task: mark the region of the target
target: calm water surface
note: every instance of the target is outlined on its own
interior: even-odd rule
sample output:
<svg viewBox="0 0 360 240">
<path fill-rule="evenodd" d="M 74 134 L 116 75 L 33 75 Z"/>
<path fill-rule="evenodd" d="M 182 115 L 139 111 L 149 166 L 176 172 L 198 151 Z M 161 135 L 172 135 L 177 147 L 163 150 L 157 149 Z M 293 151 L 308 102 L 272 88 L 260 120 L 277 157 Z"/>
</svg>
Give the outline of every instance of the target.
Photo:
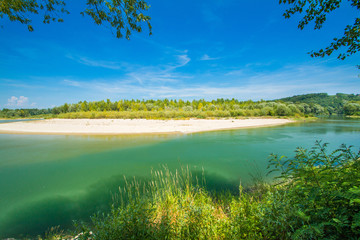
<svg viewBox="0 0 360 240">
<path fill-rule="evenodd" d="M 252 175 L 265 174 L 269 153 L 277 153 L 293 157 L 296 146 L 311 147 L 317 139 L 330 143 L 330 148 L 334 149 L 345 143 L 360 148 L 360 120 L 338 120 L 334 119 L 307 123 L 296 123 L 278 127 L 222 131 L 184 135 L 108 136 L 63 136 L 41 135 L 12 135 L 0 134 L 0 238 L 41 234 L 52 226 L 69 227 L 73 219 L 85 219 L 94 212 L 106 210 L 111 202 L 112 193 L 116 193 L 119 185 L 123 184 L 123 175 L 145 180 L 149 177 L 151 169 L 159 169 L 165 164 L 172 170 L 188 165 L 195 173 L 204 170 L 209 189 L 225 189 L 236 190 L 240 182 L 247 184 L 251 182 Z"/>
</svg>

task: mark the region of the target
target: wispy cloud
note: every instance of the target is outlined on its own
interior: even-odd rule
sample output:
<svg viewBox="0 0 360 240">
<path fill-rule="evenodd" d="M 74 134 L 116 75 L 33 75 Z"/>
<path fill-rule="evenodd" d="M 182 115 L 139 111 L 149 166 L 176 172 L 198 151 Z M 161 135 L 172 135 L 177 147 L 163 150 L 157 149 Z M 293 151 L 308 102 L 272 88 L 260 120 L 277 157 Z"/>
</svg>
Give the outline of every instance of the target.
<svg viewBox="0 0 360 240">
<path fill-rule="evenodd" d="M 126 68 L 124 68 L 122 72 L 123 77 L 108 79 L 103 82 L 115 82 L 123 84 L 125 83 L 127 84 L 131 83 L 132 84 L 143 85 L 154 84 L 175 83 L 180 81 L 183 79 L 190 77 L 185 74 L 179 73 L 177 70 L 187 65 L 191 60 L 187 53 L 187 50 L 183 51 L 176 51 L 176 54 L 172 56 L 172 61 L 168 62 L 165 64 L 143 66 L 135 64 L 127 64 Z M 88 88 L 87 84 L 71 79 L 62 79 L 61 82 L 66 85 L 74 87 L 79 87 Z M 90 82 L 102 82 L 104 79 L 95 79 Z"/>
<path fill-rule="evenodd" d="M 175 66 L 178 68 L 178 67 L 182 67 L 186 65 L 191 61 L 190 57 L 186 54 L 182 54 L 184 55 L 177 55 L 178 61 L 179 64 Z"/>
<path fill-rule="evenodd" d="M 205 54 L 199 59 L 202 61 L 216 60 L 220 58 L 211 57 L 207 54 Z"/>
<path fill-rule="evenodd" d="M 87 57 L 81 56 L 75 56 L 68 54 L 66 57 L 79 63 L 85 65 L 93 67 L 98 67 L 110 69 L 117 70 L 121 69 L 123 66 L 121 63 L 112 61 L 97 60 L 91 59 Z"/>
<path fill-rule="evenodd" d="M 264 73 L 251 72 L 239 70 L 235 70 L 226 75 L 225 72 L 212 75 L 200 74 L 193 76 L 188 76 L 182 73 L 170 72 L 163 71 L 159 73 L 154 72 L 150 67 L 147 72 L 142 71 L 145 75 L 130 73 L 127 78 L 113 79 L 100 79 L 89 81 L 68 81 L 67 83 L 83 88 L 87 91 L 91 90 L 101 94 L 106 98 L 108 96 L 121 96 L 125 98 L 182 98 L 186 99 L 203 98 L 209 99 L 220 98 L 235 98 L 243 100 L 251 99 L 255 100 L 262 99 L 274 99 L 299 94 L 318 92 L 326 92 L 333 94 L 338 92 L 353 93 L 356 89 L 360 89 L 360 84 L 352 73 L 347 74 L 349 68 L 327 68 L 308 65 L 302 66 L 287 66 L 275 71 Z M 186 80 L 190 78 L 205 79 L 202 83 L 197 82 L 192 83 Z M 339 79 L 342 79 L 348 83 L 343 85 Z M 144 81 L 144 78 L 151 78 L 153 81 Z M 134 78 L 139 78 L 135 82 Z"/>
<path fill-rule="evenodd" d="M 144 68 L 139 68 L 138 71 L 132 71 L 127 73 L 125 78 L 123 80 L 141 85 L 151 84 L 155 84 L 176 83 L 187 77 L 185 75 L 177 73 L 171 71 L 167 68 L 163 69 L 159 68 L 147 67 L 142 67 Z"/>
<path fill-rule="evenodd" d="M 81 83 L 76 81 L 65 79 L 62 81 L 67 85 L 75 87 L 81 87 Z"/>
<path fill-rule="evenodd" d="M 360 83 L 355 67 L 351 66 L 328 67 L 321 65 L 308 64 L 279 66 L 275 69 L 271 65 L 260 69 L 252 64 L 236 68 L 225 68 L 219 67 L 190 74 L 182 69 L 192 61 L 187 53 L 176 53 L 167 63 L 151 66 L 129 65 L 126 69 L 125 73 L 115 76 L 99 78 L 90 78 L 71 76 L 60 76 L 52 77 L 51 81 L 46 82 L 43 78 L 37 80 L 45 85 L 39 90 L 30 89 L 34 91 L 38 91 L 37 96 L 42 96 L 46 92 L 50 92 L 63 101 L 73 101 L 87 100 L 91 101 L 109 98 L 113 99 L 128 98 L 149 99 L 170 98 L 195 99 L 204 98 L 209 100 L 219 98 L 233 98 L 244 100 L 274 99 L 294 95 L 318 92 L 326 92 L 333 95 L 338 92 L 355 93 L 360 87 Z M 14 95 L 7 102 L 7 107 L 27 107 L 31 106 L 29 99 L 25 96 L 19 97 Z M 20 84 L 23 82 L 14 82 L 10 80 L 3 80 L 2 84 Z M 0 87 L 0 94 L 4 94 Z M 54 103 L 48 102 L 49 106 Z"/>
<path fill-rule="evenodd" d="M 263 98 L 264 99 L 272 99 L 303 93 L 320 92 L 324 92 L 324 86 L 326 90 L 331 90 L 338 89 L 339 86 L 335 84 L 329 84 L 325 86 L 322 84 L 308 84 L 305 86 L 300 86 L 295 83 L 291 83 L 285 84 L 281 83 L 277 84 L 253 84 L 230 86 L 221 86 L 217 84 L 210 84 L 176 85 L 164 86 L 150 85 L 144 86 L 120 82 L 113 82 L 111 83 L 103 82 L 86 83 L 87 89 L 91 89 L 100 93 L 106 98 L 110 95 L 113 96 L 119 95 L 128 98 L 149 98 L 177 98 L 193 99 L 204 98 L 208 99 L 221 98 L 235 98 L 243 100 L 251 99 L 256 100 Z"/>
</svg>

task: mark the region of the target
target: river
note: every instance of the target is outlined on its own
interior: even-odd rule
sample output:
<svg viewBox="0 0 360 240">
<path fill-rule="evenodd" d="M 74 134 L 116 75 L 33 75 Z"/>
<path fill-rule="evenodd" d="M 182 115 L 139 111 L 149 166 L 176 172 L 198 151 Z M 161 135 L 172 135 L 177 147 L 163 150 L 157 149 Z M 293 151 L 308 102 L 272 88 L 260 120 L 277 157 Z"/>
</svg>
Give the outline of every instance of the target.
<svg viewBox="0 0 360 240">
<path fill-rule="evenodd" d="M 231 130 L 183 135 L 92 136 L 27 135 L 16 135 L 0 134 L 0 238 L 11 237 L 32 236 L 43 233 L 52 226 L 70 227 L 73 219 L 86 219 L 94 212 L 108 210 L 112 196 L 123 182 L 124 176 L 128 178 L 147 179 L 150 175 L 151 169 L 161 169 L 165 164 L 171 171 L 187 165 L 195 173 L 204 172 L 208 189 L 213 190 L 226 190 L 236 191 L 240 183 L 249 185 L 254 177 L 265 176 L 269 153 L 276 153 L 293 157 L 296 147 L 312 147 L 317 139 L 330 143 L 329 149 L 334 150 L 343 143 L 360 148 L 360 120 L 324 119 L 313 122 L 288 124 L 283 126 L 252 129 Z"/>
</svg>

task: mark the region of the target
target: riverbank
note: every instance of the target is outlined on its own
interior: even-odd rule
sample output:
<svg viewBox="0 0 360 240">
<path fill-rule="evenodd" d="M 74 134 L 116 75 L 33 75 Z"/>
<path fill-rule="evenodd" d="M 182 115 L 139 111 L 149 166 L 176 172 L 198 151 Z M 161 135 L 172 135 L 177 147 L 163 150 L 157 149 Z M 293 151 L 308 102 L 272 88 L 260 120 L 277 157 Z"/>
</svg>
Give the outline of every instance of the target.
<svg viewBox="0 0 360 240">
<path fill-rule="evenodd" d="M 39 134 L 82 135 L 110 135 L 133 134 L 146 134 L 163 133 L 174 134 L 179 133 L 184 134 L 200 132 L 246 128 L 263 127 L 280 125 L 294 122 L 288 119 L 258 118 L 252 118 L 250 119 L 200 119 L 178 120 L 157 120 L 135 119 L 51 119 L 35 121 L 21 122 L 17 122 L 0 124 L 0 133 L 7 134 Z"/>
</svg>

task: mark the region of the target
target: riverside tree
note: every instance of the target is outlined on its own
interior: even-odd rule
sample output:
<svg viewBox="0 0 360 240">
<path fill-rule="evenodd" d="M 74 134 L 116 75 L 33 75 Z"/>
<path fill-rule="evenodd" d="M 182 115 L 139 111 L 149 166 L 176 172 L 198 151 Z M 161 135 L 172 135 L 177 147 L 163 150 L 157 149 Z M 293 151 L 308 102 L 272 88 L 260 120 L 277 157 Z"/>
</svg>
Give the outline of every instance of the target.
<svg viewBox="0 0 360 240">
<path fill-rule="evenodd" d="M 142 32 L 142 23 L 144 22 L 148 25 L 150 36 L 151 32 L 150 16 L 143 14 L 151 7 L 143 0 L 113 0 L 109 1 L 103 0 L 86 0 L 86 8 L 80 14 L 84 16 L 87 15 L 91 17 L 97 25 L 106 25 L 113 31 L 117 38 L 122 38 L 125 34 L 125 38 L 129 40 L 130 36 L 133 31 L 138 32 Z M 62 16 L 70 13 L 65 6 L 67 1 L 59 0 L 0 0 L 0 18 L 6 17 L 11 21 L 19 22 L 26 25 L 30 33 L 34 30 L 31 16 L 39 14 L 43 14 L 43 23 L 48 24 L 52 22 L 63 22 L 64 20 Z"/>
<path fill-rule="evenodd" d="M 307 25 L 314 20 L 315 24 L 314 29 L 321 29 L 323 25 L 326 20 L 328 14 L 337 9 L 345 2 L 341 0 L 280 0 L 279 3 L 288 4 L 292 6 L 284 12 L 284 18 L 289 18 L 297 13 L 301 14 L 303 13 L 305 14 L 298 24 L 298 28 L 302 30 Z M 343 60 L 353 54 L 354 54 L 360 50 L 360 18 L 356 17 L 353 24 L 347 25 L 344 30 L 344 35 L 339 38 L 334 38 L 330 45 L 323 49 L 316 51 L 311 51 L 310 53 L 311 57 L 321 57 L 330 56 L 333 52 L 339 50 L 342 46 L 348 49 L 344 52 L 339 54 L 337 58 Z M 349 0 L 351 6 L 360 11 L 360 0 Z M 357 68 L 360 68 L 359 64 Z"/>
</svg>

